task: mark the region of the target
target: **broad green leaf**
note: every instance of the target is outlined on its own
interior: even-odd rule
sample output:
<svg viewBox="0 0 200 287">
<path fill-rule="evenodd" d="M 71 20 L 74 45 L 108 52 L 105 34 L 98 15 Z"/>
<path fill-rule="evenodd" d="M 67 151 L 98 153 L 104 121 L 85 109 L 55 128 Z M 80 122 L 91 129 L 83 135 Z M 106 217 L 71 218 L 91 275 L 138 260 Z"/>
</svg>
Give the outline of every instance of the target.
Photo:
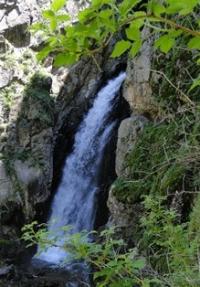
<svg viewBox="0 0 200 287">
<path fill-rule="evenodd" d="M 52 47 L 48 45 L 49 46 L 44 47 L 42 50 L 37 53 L 37 56 L 36 56 L 39 61 L 41 61 L 48 56 L 50 52 L 52 52 L 53 47 L 52 49 Z"/>
<path fill-rule="evenodd" d="M 90 20 L 90 18 L 95 18 L 97 14 L 92 8 L 88 8 L 84 10 L 79 12 L 78 17 L 78 18 L 81 23 L 85 23 L 83 22 Z"/>
<path fill-rule="evenodd" d="M 62 21 L 60 22 L 69 21 L 71 19 L 69 15 L 65 14 L 61 14 L 63 15 L 57 15 L 56 18 L 57 21 Z"/>
<path fill-rule="evenodd" d="M 102 28 L 105 29 L 105 26 L 107 30 L 108 28 L 107 32 L 115 32 L 116 30 L 116 25 L 115 21 L 113 17 L 107 17 L 101 18 L 100 16 L 100 22 L 102 22 L 103 26 L 102 24 Z M 100 31 L 100 28 L 99 29 Z"/>
<path fill-rule="evenodd" d="M 109 19 L 109 18 L 113 13 L 114 12 L 110 9 L 105 9 L 107 10 L 104 10 L 99 13 L 99 17 L 103 19 Z"/>
<path fill-rule="evenodd" d="M 67 53 L 60 53 L 55 57 L 54 64 L 57 67 L 67 65 L 71 65 L 75 63 L 77 59 L 77 55 L 75 54 L 69 53 L 65 52 Z M 76 239 L 74 236 L 73 240 L 74 238 L 74 244 L 79 238 L 77 237 Z"/>
<path fill-rule="evenodd" d="M 57 27 L 57 22 L 56 18 L 51 18 L 50 21 L 50 27 L 52 31 L 55 31 Z"/>
<path fill-rule="evenodd" d="M 125 31 L 128 39 L 131 40 L 138 40 L 140 37 L 140 30 L 137 28 L 133 27 L 129 26 L 131 27 L 128 27 Z"/>
<path fill-rule="evenodd" d="M 114 1 L 108 0 L 92 0 L 92 6 L 94 6 L 96 8 L 103 6 L 105 4 L 109 4 Z"/>
<path fill-rule="evenodd" d="M 151 3 L 151 7 L 150 8 L 153 14 L 157 16 L 159 16 L 164 13 L 165 13 L 166 9 L 165 7 L 156 1 L 152 1 Z"/>
<path fill-rule="evenodd" d="M 66 0 L 53 0 L 51 4 L 51 9 L 55 12 L 59 11 L 62 7 L 63 8 L 66 2 Z"/>
<path fill-rule="evenodd" d="M 172 47 L 173 47 L 175 43 L 175 39 L 171 37 L 168 34 L 166 35 L 161 36 L 158 40 L 155 41 L 154 45 L 156 48 L 160 48 L 161 51 L 165 53 L 168 53 Z"/>
<path fill-rule="evenodd" d="M 131 56 L 135 57 L 140 50 L 141 46 L 142 46 L 142 42 L 140 38 L 138 40 L 133 43 L 131 48 L 130 53 Z"/>
<path fill-rule="evenodd" d="M 55 47 L 58 42 L 58 38 L 54 36 L 51 37 L 50 36 L 46 42 L 48 43 L 49 47 L 54 48 L 55 48 Z"/>
<path fill-rule="evenodd" d="M 134 13 L 134 18 L 135 18 L 132 22 L 130 26 L 133 27 L 138 28 L 138 29 L 142 27 L 144 24 L 146 13 L 141 11 L 137 12 Z"/>
<path fill-rule="evenodd" d="M 122 17 L 126 16 L 127 13 L 132 9 L 139 3 L 142 1 L 140 0 L 124 0 L 119 6 L 119 11 Z"/>
<path fill-rule="evenodd" d="M 196 49 L 200 50 L 200 37 L 193 37 L 188 43 L 188 47 L 191 49 Z"/>
<path fill-rule="evenodd" d="M 117 42 L 111 55 L 111 57 L 116 58 L 114 57 L 118 57 L 128 50 L 131 46 L 131 43 L 128 41 L 122 40 L 118 42 Z"/>
<path fill-rule="evenodd" d="M 31 32 L 35 32 L 39 31 L 46 32 L 44 31 L 48 30 L 48 26 L 43 23 L 35 23 L 31 25 L 29 29 L 30 29 Z"/>
<path fill-rule="evenodd" d="M 45 10 L 42 12 L 42 16 L 46 19 L 52 19 L 50 18 L 55 17 L 55 13 L 51 10 Z"/>
<path fill-rule="evenodd" d="M 181 30 L 177 30 L 171 29 L 167 31 L 169 32 L 168 33 L 169 37 L 176 38 L 182 34 L 183 32 Z"/>
<path fill-rule="evenodd" d="M 196 6 L 199 4 L 199 0 L 181 0 L 177 1 L 171 0 L 167 0 L 168 4 L 169 4 L 166 10 L 167 13 L 169 14 L 178 13 L 180 15 L 185 15 L 191 13 L 195 7 Z"/>
</svg>

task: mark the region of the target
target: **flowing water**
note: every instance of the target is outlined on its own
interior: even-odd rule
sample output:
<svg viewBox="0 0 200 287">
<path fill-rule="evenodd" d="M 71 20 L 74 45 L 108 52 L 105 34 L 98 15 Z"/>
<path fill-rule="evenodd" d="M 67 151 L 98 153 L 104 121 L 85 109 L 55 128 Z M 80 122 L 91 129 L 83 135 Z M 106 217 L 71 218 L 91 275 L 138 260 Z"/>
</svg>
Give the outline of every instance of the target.
<svg viewBox="0 0 200 287">
<path fill-rule="evenodd" d="M 115 104 L 120 87 L 125 78 L 125 73 L 122 73 L 114 79 L 109 81 L 107 85 L 101 89 L 96 98 L 92 107 L 83 120 L 75 136 L 75 140 L 72 153 L 66 159 L 60 184 L 54 198 L 51 209 L 51 215 L 48 224 L 48 231 L 53 233 L 58 237 L 56 245 L 62 245 L 62 239 L 64 236 L 64 231 L 61 230 L 61 227 L 67 225 L 71 225 L 73 230 L 69 231 L 73 233 L 83 230 L 87 230 L 90 231 L 93 227 L 95 218 L 96 200 L 99 191 L 97 177 L 103 155 L 104 149 L 109 140 L 113 129 L 116 124 L 116 121 L 110 121 L 110 115 Z M 51 247 L 39 254 L 37 258 L 53 264 L 60 264 L 66 256 L 66 254 L 62 248 L 56 247 Z"/>
</svg>

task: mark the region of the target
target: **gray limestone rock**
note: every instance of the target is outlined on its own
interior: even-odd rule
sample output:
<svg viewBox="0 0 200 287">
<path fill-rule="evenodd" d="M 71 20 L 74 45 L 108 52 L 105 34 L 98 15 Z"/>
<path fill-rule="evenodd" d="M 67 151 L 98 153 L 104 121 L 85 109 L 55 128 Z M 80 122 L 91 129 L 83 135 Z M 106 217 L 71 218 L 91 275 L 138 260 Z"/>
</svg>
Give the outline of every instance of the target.
<svg viewBox="0 0 200 287">
<path fill-rule="evenodd" d="M 148 121 L 145 117 L 141 116 L 132 116 L 122 121 L 118 130 L 117 148 L 116 155 L 116 164 L 115 166 L 117 175 L 120 177 L 121 176 L 125 176 L 128 174 L 128 170 L 125 167 L 125 159 L 128 153 L 132 150 L 140 132 L 141 132 L 144 126 Z"/>
</svg>

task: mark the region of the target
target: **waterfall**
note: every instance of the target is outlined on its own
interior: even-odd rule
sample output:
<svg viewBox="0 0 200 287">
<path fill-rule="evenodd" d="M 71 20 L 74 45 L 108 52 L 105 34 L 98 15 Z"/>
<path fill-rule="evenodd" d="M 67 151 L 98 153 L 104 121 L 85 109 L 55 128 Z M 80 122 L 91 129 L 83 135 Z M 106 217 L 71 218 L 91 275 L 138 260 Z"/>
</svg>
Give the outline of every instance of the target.
<svg viewBox="0 0 200 287">
<path fill-rule="evenodd" d="M 105 87 L 101 89 L 96 98 L 93 105 L 86 116 L 84 118 L 76 134 L 72 153 L 66 159 L 60 184 L 53 200 L 51 211 L 51 215 L 48 224 L 48 231 L 58 238 L 55 245 L 62 245 L 62 239 L 65 235 L 61 228 L 62 226 L 71 225 L 73 229 L 69 232 L 79 232 L 82 230 L 86 230 L 90 231 L 93 227 L 95 218 L 96 201 L 96 197 L 99 191 L 97 179 L 97 175 L 100 167 L 104 149 L 113 129 L 116 124 L 116 121 L 111 121 L 110 116 L 121 85 L 125 78 L 125 73 L 122 73 L 114 79 L 109 81 Z M 56 247 L 49 247 L 48 249 L 40 253 L 37 258 L 55 264 L 60 264 L 66 256 L 65 252 L 62 248 Z"/>
</svg>

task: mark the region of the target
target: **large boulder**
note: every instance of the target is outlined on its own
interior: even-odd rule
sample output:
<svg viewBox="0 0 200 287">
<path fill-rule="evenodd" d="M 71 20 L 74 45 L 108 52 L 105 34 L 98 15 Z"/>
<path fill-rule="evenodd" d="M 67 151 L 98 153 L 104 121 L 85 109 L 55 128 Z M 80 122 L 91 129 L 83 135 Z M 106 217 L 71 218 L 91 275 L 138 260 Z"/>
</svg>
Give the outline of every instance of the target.
<svg viewBox="0 0 200 287">
<path fill-rule="evenodd" d="M 150 33 L 148 29 L 143 30 L 143 35 L 144 41 L 140 53 L 137 57 L 128 60 L 127 71 L 127 77 L 124 86 L 123 94 L 124 98 L 129 102 L 130 107 L 134 113 L 142 115 L 146 115 L 150 117 L 154 117 L 157 111 L 152 95 L 152 90 L 150 84 L 151 67 L 152 51 L 152 38 L 150 37 Z"/>
<path fill-rule="evenodd" d="M 116 153 L 116 162 L 115 167 L 118 178 L 119 177 L 128 175 L 128 171 L 125 164 L 126 157 L 131 150 L 132 150 L 137 139 L 138 135 L 142 130 L 144 126 L 148 121 L 144 116 L 131 116 L 131 117 L 124 119 L 121 123 L 118 130 L 117 148 Z"/>
</svg>

